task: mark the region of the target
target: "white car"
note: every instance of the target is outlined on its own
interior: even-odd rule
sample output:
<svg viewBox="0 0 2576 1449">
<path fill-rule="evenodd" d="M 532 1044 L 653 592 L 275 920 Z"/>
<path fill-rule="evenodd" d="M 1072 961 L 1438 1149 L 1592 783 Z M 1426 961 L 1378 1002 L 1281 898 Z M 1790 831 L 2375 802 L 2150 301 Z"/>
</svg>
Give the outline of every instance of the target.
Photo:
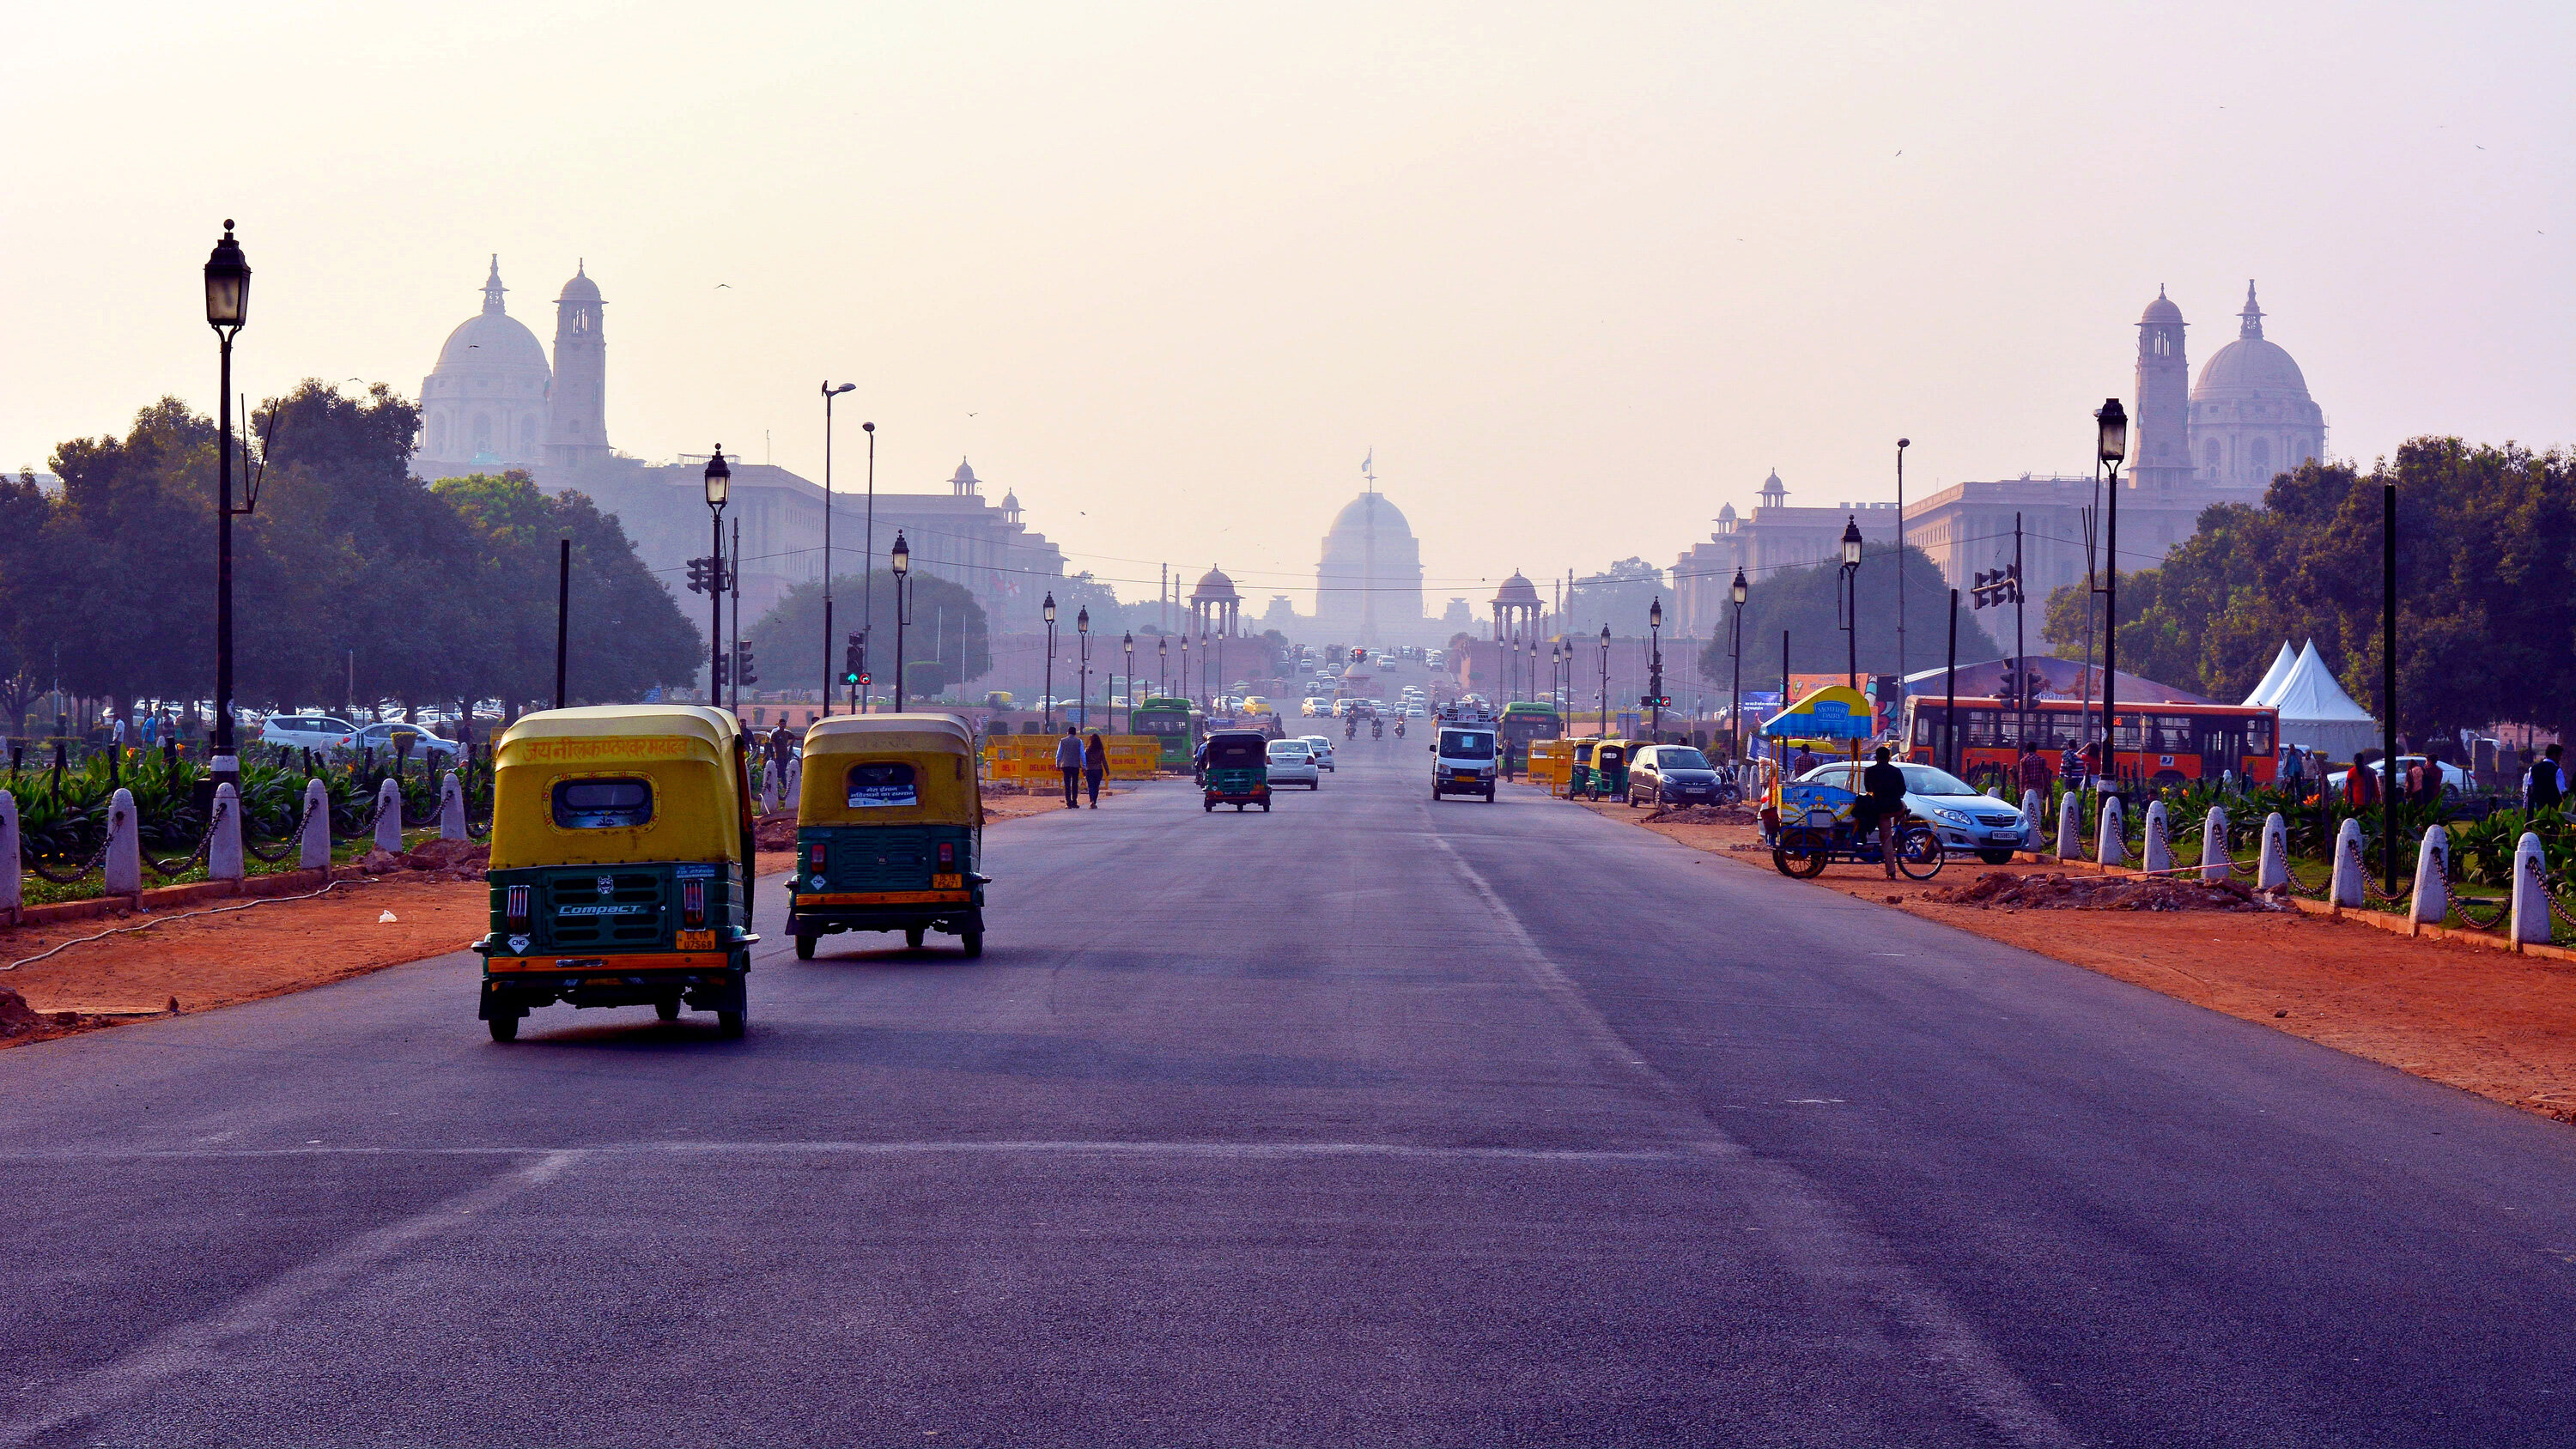
<svg viewBox="0 0 2576 1449">
<path fill-rule="evenodd" d="M 1336 772 L 1331 741 L 1325 736 L 1315 735 L 1300 737 L 1309 745 L 1319 767 L 1326 772 Z"/>
<path fill-rule="evenodd" d="M 412 745 L 412 758 L 419 760 L 437 759 L 452 760 L 459 749 L 454 741 L 438 737 L 427 726 L 395 721 L 380 721 L 363 727 L 358 731 L 352 748 L 374 748 L 382 757 L 395 754 L 394 734 L 398 731 L 409 731 L 417 736 Z"/>
<path fill-rule="evenodd" d="M 1298 738 L 1271 740 L 1267 747 L 1267 770 L 1269 782 L 1274 789 L 1283 785 L 1303 783 L 1312 791 L 1320 788 L 1320 769 L 1308 741 Z"/>
<path fill-rule="evenodd" d="M 2036 851 L 2043 848 L 2041 828 L 2011 803 L 1991 797 L 1933 765 L 1898 762 L 1907 784 L 1905 804 L 1910 813 L 1930 826 L 1947 852 L 1974 852 L 1984 863 L 2008 863 L 2016 851 Z M 1823 765 L 1798 778 L 1865 795 L 1862 774 L 1870 765 L 1844 762 Z"/>
<path fill-rule="evenodd" d="M 334 716 L 315 714 L 279 714 L 268 717 L 259 737 L 259 742 L 288 748 L 321 750 L 352 749 L 356 747 L 358 727 L 349 721 Z"/>
<path fill-rule="evenodd" d="M 2446 790 L 2453 793 L 2466 791 L 2469 787 L 2468 775 L 2462 768 L 2446 761 L 2439 764 Z M 2327 775 L 2325 784 L 2330 791 L 2340 793 L 2345 789 L 2349 772 L 2349 767 Z M 2401 769 L 2411 769 L 2424 763 L 2424 756 L 2409 754 L 2398 757 Z M 2368 767 L 2373 775 L 2385 779 L 2386 773 L 2384 761 L 2374 761 Z"/>
</svg>

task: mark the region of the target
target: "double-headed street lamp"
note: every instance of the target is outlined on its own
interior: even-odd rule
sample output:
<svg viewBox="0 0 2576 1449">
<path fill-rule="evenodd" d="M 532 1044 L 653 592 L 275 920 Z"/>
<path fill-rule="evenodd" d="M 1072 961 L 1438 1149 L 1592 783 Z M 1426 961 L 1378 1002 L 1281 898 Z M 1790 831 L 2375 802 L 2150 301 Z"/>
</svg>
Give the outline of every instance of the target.
<svg viewBox="0 0 2576 1449">
<path fill-rule="evenodd" d="M 905 706 L 905 630 L 909 622 L 908 595 L 910 552 L 904 533 L 900 528 L 890 551 L 890 566 L 894 581 L 897 634 L 893 702 L 895 712 L 901 713 Z"/>
<path fill-rule="evenodd" d="M 825 505 L 823 519 L 822 599 L 823 615 L 822 637 L 824 653 L 821 698 L 823 714 L 828 715 L 834 679 L 831 646 L 834 638 L 832 580 L 833 419 L 833 403 L 838 396 L 853 391 L 856 384 L 845 383 L 835 386 L 825 379 L 821 384 L 821 394 L 826 410 L 826 432 Z M 873 423 L 863 425 L 868 429 L 871 454 L 873 450 Z"/>
<path fill-rule="evenodd" d="M 1047 733 L 1052 734 L 1052 662 L 1056 644 L 1056 627 L 1057 607 L 1050 590 L 1045 596 L 1042 605 L 1042 615 L 1046 640 L 1044 665 L 1042 703 L 1042 717 Z"/>
<path fill-rule="evenodd" d="M 1730 587 L 1733 610 L 1730 656 L 1732 667 L 1732 694 L 1729 719 L 1733 744 L 1731 752 L 1738 761 L 1745 759 L 1746 749 L 1741 717 L 1741 651 L 1743 612 L 1749 593 L 1749 584 L 1740 565 Z"/>
<path fill-rule="evenodd" d="M 1648 738 L 1652 742 L 1660 739 L 1660 714 L 1663 699 L 1662 670 L 1660 655 L 1660 628 L 1662 612 L 1659 596 L 1650 607 L 1650 665 L 1649 698 L 1650 720 Z"/>
<path fill-rule="evenodd" d="M 723 596 L 725 589 L 725 555 L 722 514 L 729 498 L 730 471 L 718 443 L 704 468 L 704 497 L 711 511 L 711 552 L 708 578 L 712 612 L 710 635 L 711 659 L 709 705 L 720 705 L 721 697 L 718 687 L 724 676 L 725 637 L 723 627 Z"/>
<path fill-rule="evenodd" d="M 232 551 L 232 438 L 230 364 L 234 337 L 245 323 L 250 269 L 233 233 L 234 221 L 225 219 L 224 232 L 203 268 L 207 319 L 219 339 L 219 379 L 218 544 L 215 709 L 210 746 L 210 774 L 212 785 L 240 784 L 232 705 L 234 680 Z"/>
<path fill-rule="evenodd" d="M 1078 697 L 1081 709 L 1081 725 L 1089 729 L 1087 683 L 1090 654 L 1088 609 L 1086 604 L 1078 610 L 1076 623 L 1078 640 Z"/>
</svg>

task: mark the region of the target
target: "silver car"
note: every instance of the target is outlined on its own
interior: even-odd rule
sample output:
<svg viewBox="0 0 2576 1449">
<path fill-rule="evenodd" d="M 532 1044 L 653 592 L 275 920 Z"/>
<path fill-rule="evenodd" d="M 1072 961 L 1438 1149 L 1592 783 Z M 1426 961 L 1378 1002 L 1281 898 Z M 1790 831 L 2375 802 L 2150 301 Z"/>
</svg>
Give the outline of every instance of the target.
<svg viewBox="0 0 2576 1449">
<path fill-rule="evenodd" d="M 272 714 L 264 724 L 258 739 L 262 743 L 288 748 L 322 750 L 355 749 L 359 727 L 348 721 L 328 714 Z"/>
<path fill-rule="evenodd" d="M 1947 852 L 1974 853 L 1987 864 L 2008 863 L 2016 852 L 2042 849 L 2041 827 L 2008 802 L 1990 797 L 1938 767 L 1926 764 L 1898 763 L 1906 779 L 1905 805 L 1909 812 L 1929 825 Z M 1868 765 L 1845 762 L 1822 765 L 1799 778 L 1859 794 L 1867 793 L 1861 779 Z"/>
<path fill-rule="evenodd" d="M 1328 737 L 1317 735 L 1299 737 L 1311 747 L 1311 752 L 1319 768 L 1326 772 L 1336 772 L 1332 744 Z"/>
<path fill-rule="evenodd" d="M 1303 783 L 1311 790 L 1320 790 L 1320 768 L 1306 740 L 1299 738 L 1271 740 L 1267 747 L 1267 777 L 1273 788 L 1289 784 Z"/>
</svg>

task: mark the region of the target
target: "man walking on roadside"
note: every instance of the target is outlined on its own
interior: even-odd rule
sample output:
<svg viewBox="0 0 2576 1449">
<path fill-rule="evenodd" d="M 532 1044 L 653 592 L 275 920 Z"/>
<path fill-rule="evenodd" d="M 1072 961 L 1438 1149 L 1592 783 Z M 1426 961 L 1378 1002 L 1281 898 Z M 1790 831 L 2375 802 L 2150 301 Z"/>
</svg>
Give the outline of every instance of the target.
<svg viewBox="0 0 2576 1449">
<path fill-rule="evenodd" d="M 1056 750 L 1055 761 L 1062 777 L 1065 805 L 1069 809 L 1079 808 L 1078 801 L 1084 766 L 1084 747 L 1074 724 L 1068 724 Z"/>
<path fill-rule="evenodd" d="M 2022 756 L 2018 766 L 2019 777 L 2018 782 L 2025 791 L 2035 790 L 2044 802 L 2050 797 L 2055 775 L 2046 757 L 2035 745 L 2025 742 L 2022 747 Z"/>
<path fill-rule="evenodd" d="M 2541 758 L 2534 760 L 2524 780 L 2524 803 L 2526 811 L 2534 815 L 2545 812 L 2556 813 L 2563 805 L 2566 792 L 2566 781 L 2561 761 L 2563 746 L 2554 742 L 2545 748 Z"/>
</svg>

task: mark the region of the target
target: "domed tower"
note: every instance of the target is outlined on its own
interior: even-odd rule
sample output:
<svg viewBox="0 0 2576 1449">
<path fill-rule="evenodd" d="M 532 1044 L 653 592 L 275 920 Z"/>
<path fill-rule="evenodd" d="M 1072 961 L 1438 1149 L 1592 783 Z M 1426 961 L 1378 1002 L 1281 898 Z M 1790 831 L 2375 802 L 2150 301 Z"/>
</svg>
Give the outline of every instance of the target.
<svg viewBox="0 0 2576 1449">
<path fill-rule="evenodd" d="M 604 425 L 605 369 L 604 365 L 603 300 L 595 283 L 586 277 L 586 265 L 577 262 L 576 276 L 566 282 L 556 301 L 558 312 L 554 342 L 554 386 L 549 400 L 546 462 L 567 468 L 610 456 Z"/>
<path fill-rule="evenodd" d="M 2190 451 L 2189 378 L 2185 347 L 2186 321 L 2160 285 L 2159 296 L 2147 306 L 2140 319 L 2135 375 L 2136 441 L 2127 474 L 2133 488 L 2168 489 L 2193 481 L 2194 472 Z"/>
<path fill-rule="evenodd" d="M 1371 490 L 1355 497 L 1337 515 L 1322 544 L 1316 591 L 1317 627 L 1351 642 L 1374 645 L 1414 636 L 1424 631 L 1423 576 L 1418 544 L 1402 512 L 1383 495 Z"/>
<path fill-rule="evenodd" d="M 541 344 L 527 327 L 507 315 L 495 254 L 485 286 L 482 312 L 453 329 L 422 389 L 422 425 L 418 468 L 427 477 L 542 465 L 552 372 Z"/>
<path fill-rule="evenodd" d="M 2283 348 L 2265 339 L 2253 282 L 2249 280 L 2246 304 L 2240 315 L 2240 337 L 2213 355 L 2201 371 L 2190 398 L 2190 443 L 2201 481 L 2218 487 L 2260 493 L 2280 473 L 2322 456 L 2325 433 L 2323 410 L 2311 399 L 2299 366 Z"/>
</svg>

